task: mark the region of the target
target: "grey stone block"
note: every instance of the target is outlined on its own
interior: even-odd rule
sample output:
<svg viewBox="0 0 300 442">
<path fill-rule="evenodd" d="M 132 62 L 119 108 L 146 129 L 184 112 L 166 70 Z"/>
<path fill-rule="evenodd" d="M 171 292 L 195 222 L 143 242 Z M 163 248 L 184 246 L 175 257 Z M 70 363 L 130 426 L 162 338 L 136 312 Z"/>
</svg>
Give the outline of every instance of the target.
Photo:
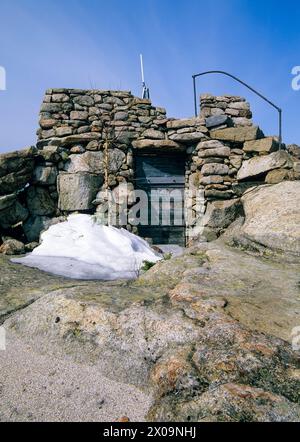
<svg viewBox="0 0 300 442">
<path fill-rule="evenodd" d="M 95 198 L 103 182 L 103 178 L 102 175 L 98 175 L 82 172 L 84 173 L 60 173 L 58 176 L 58 186 L 59 198 L 58 205 L 60 210 L 65 211 L 85 211 L 93 208 L 92 202 Z"/>
</svg>

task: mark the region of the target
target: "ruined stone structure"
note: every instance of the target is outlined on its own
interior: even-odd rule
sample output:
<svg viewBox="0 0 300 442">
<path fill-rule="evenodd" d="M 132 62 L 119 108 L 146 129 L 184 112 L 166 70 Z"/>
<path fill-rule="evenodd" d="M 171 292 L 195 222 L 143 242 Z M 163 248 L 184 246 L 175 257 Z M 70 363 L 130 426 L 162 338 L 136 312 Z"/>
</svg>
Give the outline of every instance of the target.
<svg viewBox="0 0 300 442">
<path fill-rule="evenodd" d="M 201 112 L 199 117 L 187 119 L 167 119 L 165 109 L 152 106 L 151 102 L 134 97 L 130 92 L 93 90 L 49 89 L 46 93 L 41 107 L 37 146 L 21 151 L 0 155 L 0 234 L 4 244 L 14 238 L 21 240 L 16 251 L 24 252 L 23 242 L 29 251 L 38 240 L 40 233 L 52 223 L 60 221 L 65 215 L 77 211 L 87 213 L 100 212 L 106 202 L 104 195 L 109 189 L 118 196 L 120 188 L 126 184 L 129 191 L 137 188 L 136 158 L 141 156 L 155 158 L 166 157 L 175 159 L 180 157 L 185 195 L 185 206 L 193 216 L 185 220 L 189 239 L 201 236 L 208 239 L 216 237 L 233 221 L 241 209 L 239 197 L 248 189 L 256 185 L 277 183 L 284 180 L 300 179 L 299 149 L 294 146 L 280 150 L 276 137 L 265 137 L 259 127 L 253 125 L 250 107 L 244 98 L 226 95 L 218 98 L 207 94 L 201 96 Z M 127 222 L 126 228 L 136 233 L 139 228 Z M 11 249 L 3 244 L 3 252 Z M 168 179 L 171 184 L 172 172 Z"/>
</svg>

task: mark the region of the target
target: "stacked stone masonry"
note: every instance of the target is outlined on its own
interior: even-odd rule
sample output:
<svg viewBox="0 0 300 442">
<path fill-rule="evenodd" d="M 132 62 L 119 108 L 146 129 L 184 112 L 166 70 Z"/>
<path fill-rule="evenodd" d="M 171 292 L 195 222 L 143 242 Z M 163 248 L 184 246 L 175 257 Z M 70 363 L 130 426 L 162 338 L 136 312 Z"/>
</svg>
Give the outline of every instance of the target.
<svg viewBox="0 0 300 442">
<path fill-rule="evenodd" d="M 49 89 L 46 93 L 41 107 L 37 146 L 12 153 L 0 155 L 0 248 L 4 253 L 30 251 L 39 239 L 40 233 L 52 224 L 60 221 L 67 215 L 74 212 L 93 213 L 100 210 L 106 202 L 102 193 L 110 189 L 118 194 L 118 189 L 125 184 L 131 189 L 135 189 L 135 171 L 134 160 L 136 152 L 155 152 L 158 156 L 162 152 L 186 152 L 186 183 L 187 197 L 185 203 L 194 215 L 187 226 L 194 234 L 219 235 L 233 220 L 240 208 L 239 199 L 244 192 L 256 185 L 277 183 L 283 180 L 300 179 L 299 147 L 295 145 L 284 147 L 280 151 L 277 137 L 265 137 L 262 131 L 251 122 L 252 115 L 249 104 L 243 98 L 228 95 L 217 97 L 207 94 L 201 96 L 200 117 L 185 119 L 167 119 L 165 109 L 153 106 L 149 100 L 142 100 L 125 91 L 80 90 L 68 89 Z M 213 221 L 210 214 L 219 210 L 227 211 L 226 223 Z M 201 194 L 203 209 L 199 217 L 198 203 Z M 136 228 L 128 224 L 127 229 L 136 232 Z"/>
</svg>

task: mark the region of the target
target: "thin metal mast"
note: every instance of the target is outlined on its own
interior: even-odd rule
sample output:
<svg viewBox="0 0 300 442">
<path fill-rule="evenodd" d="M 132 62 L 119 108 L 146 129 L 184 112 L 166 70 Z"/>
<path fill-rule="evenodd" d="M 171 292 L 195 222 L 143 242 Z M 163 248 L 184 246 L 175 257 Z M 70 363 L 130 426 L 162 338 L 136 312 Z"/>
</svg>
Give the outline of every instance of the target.
<svg viewBox="0 0 300 442">
<path fill-rule="evenodd" d="M 142 80 L 142 99 L 150 99 L 150 95 L 149 88 L 146 86 L 144 74 L 143 57 L 142 53 L 141 55 L 140 53 L 141 72 Z"/>
</svg>

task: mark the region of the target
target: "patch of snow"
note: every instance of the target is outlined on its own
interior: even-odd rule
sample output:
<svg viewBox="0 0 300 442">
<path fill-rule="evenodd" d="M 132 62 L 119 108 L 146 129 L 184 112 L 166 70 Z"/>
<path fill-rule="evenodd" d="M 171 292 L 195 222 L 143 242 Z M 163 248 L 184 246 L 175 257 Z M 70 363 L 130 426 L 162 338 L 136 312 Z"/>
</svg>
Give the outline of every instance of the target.
<svg viewBox="0 0 300 442">
<path fill-rule="evenodd" d="M 66 221 L 50 226 L 48 230 L 41 234 L 41 244 L 28 255 L 24 257 L 11 259 L 12 262 L 22 264 L 62 276 L 77 279 L 100 279 L 104 280 L 131 279 L 137 277 L 143 261 L 156 262 L 162 258 L 159 254 L 152 250 L 146 241 L 124 229 L 101 225 L 96 222 L 92 216 L 83 214 L 73 214 L 68 217 Z"/>
</svg>

